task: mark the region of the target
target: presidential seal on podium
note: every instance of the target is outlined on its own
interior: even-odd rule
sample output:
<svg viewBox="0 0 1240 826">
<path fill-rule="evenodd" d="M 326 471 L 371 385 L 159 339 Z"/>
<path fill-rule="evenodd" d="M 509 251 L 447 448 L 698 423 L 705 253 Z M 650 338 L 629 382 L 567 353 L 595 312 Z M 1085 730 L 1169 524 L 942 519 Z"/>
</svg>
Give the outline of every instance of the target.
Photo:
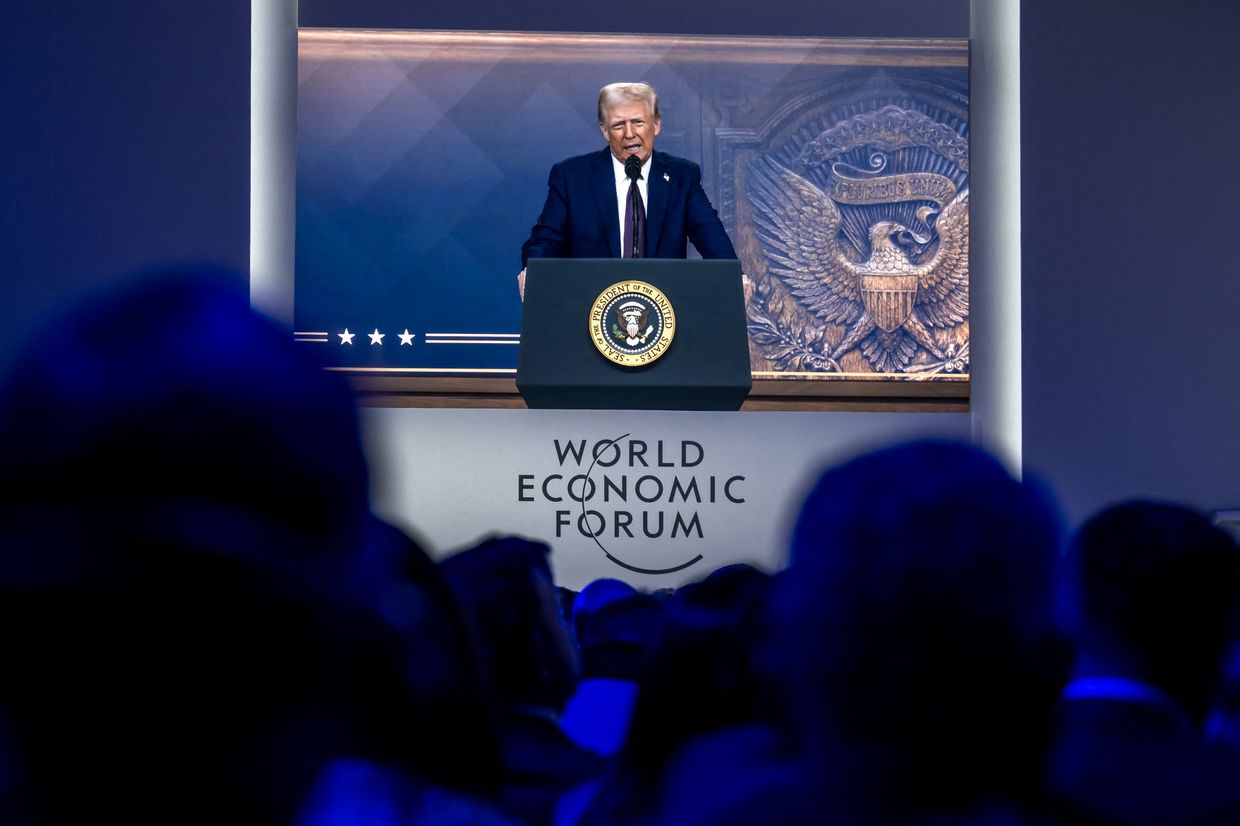
<svg viewBox="0 0 1240 826">
<path fill-rule="evenodd" d="M 648 283 L 640 281 L 623 281 L 612 285 L 603 291 L 593 303 L 589 318 L 590 336 L 599 352 L 610 361 L 625 367 L 641 367 L 651 364 L 665 354 L 675 334 L 675 315 L 673 307 L 662 291 Z"/>
</svg>

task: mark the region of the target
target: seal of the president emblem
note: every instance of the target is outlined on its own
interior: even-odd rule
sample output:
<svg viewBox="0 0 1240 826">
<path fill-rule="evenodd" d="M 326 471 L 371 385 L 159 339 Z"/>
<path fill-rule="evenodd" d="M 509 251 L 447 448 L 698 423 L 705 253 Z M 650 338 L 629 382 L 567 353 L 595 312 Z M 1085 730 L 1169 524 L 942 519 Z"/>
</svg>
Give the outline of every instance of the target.
<svg viewBox="0 0 1240 826">
<path fill-rule="evenodd" d="M 590 311 L 589 324 L 591 339 L 601 354 L 614 363 L 627 367 L 641 367 L 651 364 L 665 354 L 672 341 L 675 331 L 675 315 L 673 307 L 662 291 L 650 284 L 640 281 L 622 281 L 608 287 L 596 299 Z"/>
</svg>

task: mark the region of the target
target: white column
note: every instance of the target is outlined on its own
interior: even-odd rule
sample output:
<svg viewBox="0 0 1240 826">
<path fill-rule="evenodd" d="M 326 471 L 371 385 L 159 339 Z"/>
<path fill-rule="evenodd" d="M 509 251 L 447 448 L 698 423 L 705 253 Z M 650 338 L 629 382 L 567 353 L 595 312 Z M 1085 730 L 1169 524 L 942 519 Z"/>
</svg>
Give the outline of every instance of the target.
<svg viewBox="0 0 1240 826">
<path fill-rule="evenodd" d="M 290 327 L 293 323 L 294 291 L 296 137 L 297 122 L 297 0 L 251 0 L 251 12 L 250 298 L 253 308 Z"/>
<path fill-rule="evenodd" d="M 1020 0 L 971 0 L 971 104 L 970 108 L 971 196 L 971 247 L 970 308 L 972 351 L 971 372 L 971 405 L 974 442 L 998 455 L 1014 473 L 1020 473 L 1022 454 L 1021 257 Z"/>
</svg>

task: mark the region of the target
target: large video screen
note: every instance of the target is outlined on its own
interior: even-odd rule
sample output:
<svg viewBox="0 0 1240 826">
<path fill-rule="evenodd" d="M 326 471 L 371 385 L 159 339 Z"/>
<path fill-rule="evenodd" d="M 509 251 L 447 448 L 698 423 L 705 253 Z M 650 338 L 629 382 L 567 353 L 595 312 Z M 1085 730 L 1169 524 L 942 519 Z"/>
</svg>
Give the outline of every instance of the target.
<svg viewBox="0 0 1240 826">
<path fill-rule="evenodd" d="M 701 165 L 704 189 L 718 211 L 752 284 L 746 308 L 753 376 L 794 380 L 967 381 L 969 373 L 968 240 L 969 191 L 968 44 L 965 40 L 885 40 L 596 35 L 301 29 L 299 61 L 295 336 L 342 368 L 412 376 L 514 374 L 521 321 L 520 250 L 546 198 L 548 169 L 559 160 L 605 147 L 595 114 L 599 88 L 612 81 L 647 81 L 658 90 L 663 123 L 656 148 Z"/>
</svg>

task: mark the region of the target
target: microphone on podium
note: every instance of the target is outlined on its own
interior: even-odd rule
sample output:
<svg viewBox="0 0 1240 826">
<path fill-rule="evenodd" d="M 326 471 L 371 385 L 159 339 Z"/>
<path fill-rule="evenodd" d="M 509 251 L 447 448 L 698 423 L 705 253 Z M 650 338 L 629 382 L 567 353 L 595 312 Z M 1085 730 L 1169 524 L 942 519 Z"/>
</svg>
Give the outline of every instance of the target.
<svg viewBox="0 0 1240 826">
<path fill-rule="evenodd" d="M 625 213 L 623 242 L 626 248 L 627 256 L 621 257 L 642 258 L 645 242 L 645 210 L 638 182 L 641 177 L 642 161 L 635 155 L 630 155 L 624 162 L 626 176 L 630 179 L 630 183 Z"/>
<path fill-rule="evenodd" d="M 641 176 L 642 161 L 635 155 L 630 155 L 625 161 L 625 172 L 628 178 L 636 182 Z"/>
</svg>

